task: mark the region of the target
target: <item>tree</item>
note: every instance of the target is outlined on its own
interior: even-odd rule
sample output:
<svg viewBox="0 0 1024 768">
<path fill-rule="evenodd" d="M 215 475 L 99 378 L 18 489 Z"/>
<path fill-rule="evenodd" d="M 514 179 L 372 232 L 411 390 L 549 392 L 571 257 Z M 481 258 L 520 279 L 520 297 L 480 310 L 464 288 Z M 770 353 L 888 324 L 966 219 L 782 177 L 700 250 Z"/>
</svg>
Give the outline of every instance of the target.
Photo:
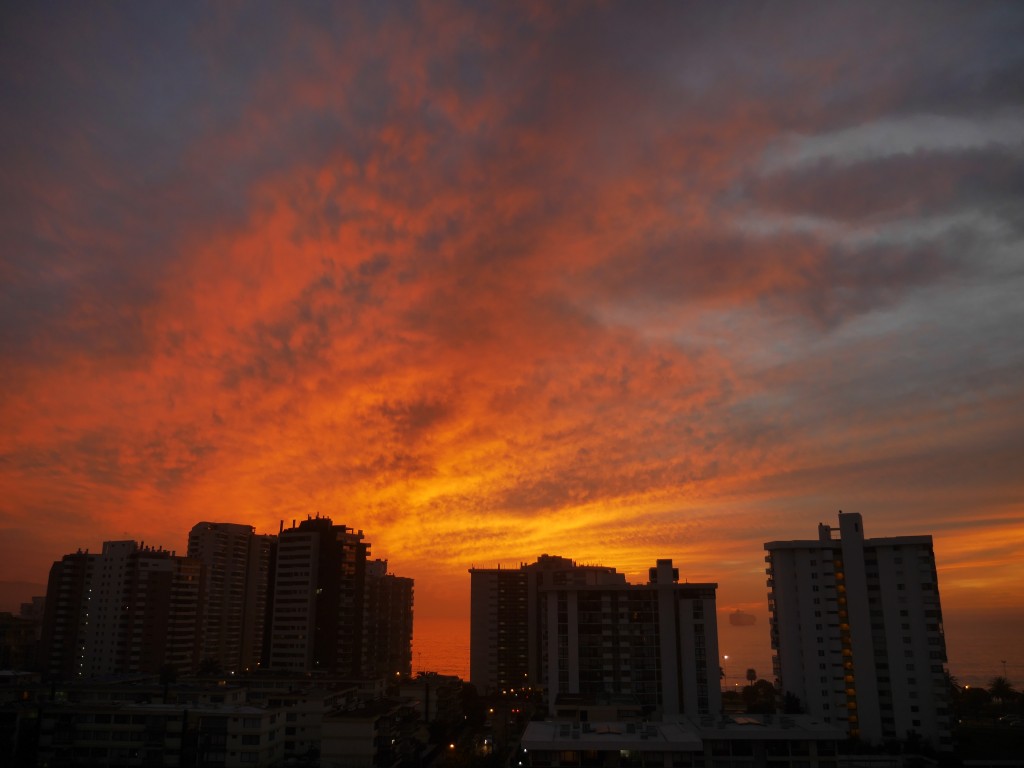
<svg viewBox="0 0 1024 768">
<path fill-rule="evenodd" d="M 962 709 L 962 702 L 964 689 L 960 684 L 958 678 L 946 671 L 944 675 L 952 716 L 952 722 L 956 722 L 960 720 Z"/>
<path fill-rule="evenodd" d="M 1000 700 L 1005 700 L 1013 697 L 1015 692 L 1009 679 L 1004 676 L 996 676 L 990 680 L 988 688 L 990 695 L 994 698 Z"/>
<path fill-rule="evenodd" d="M 776 690 L 770 681 L 761 679 L 743 688 L 742 695 L 748 713 L 755 714 L 773 714 L 776 710 Z"/>
<path fill-rule="evenodd" d="M 965 687 L 960 697 L 960 706 L 962 714 L 966 717 L 972 719 L 977 719 L 986 711 L 991 700 L 991 695 L 983 688 L 977 688 Z"/>
<path fill-rule="evenodd" d="M 783 698 L 783 712 L 786 714 L 800 714 L 804 713 L 803 705 L 799 697 L 795 694 L 789 691 L 786 691 Z"/>
<path fill-rule="evenodd" d="M 946 683 L 951 692 L 958 692 L 962 687 L 957 677 L 946 671 L 944 674 L 946 681 Z"/>
<path fill-rule="evenodd" d="M 1017 694 L 1008 678 L 1000 675 L 992 678 L 989 683 L 988 691 L 994 701 L 998 702 L 1003 709 Z"/>
</svg>

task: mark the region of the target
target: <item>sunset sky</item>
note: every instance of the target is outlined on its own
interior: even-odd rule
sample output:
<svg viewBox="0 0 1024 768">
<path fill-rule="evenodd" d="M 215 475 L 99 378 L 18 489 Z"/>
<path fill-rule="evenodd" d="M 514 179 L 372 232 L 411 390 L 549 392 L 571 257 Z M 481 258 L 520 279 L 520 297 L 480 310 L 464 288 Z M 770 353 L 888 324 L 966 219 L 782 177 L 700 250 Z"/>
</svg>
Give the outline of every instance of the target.
<svg viewBox="0 0 1024 768">
<path fill-rule="evenodd" d="M 316 512 L 361 530 L 396 573 L 416 579 L 417 640 L 442 623 L 466 627 L 470 567 L 516 566 L 545 552 L 616 567 L 638 582 L 657 558 L 671 557 L 690 581 L 718 581 L 725 653 L 732 609 L 757 614 L 758 670 L 768 676 L 764 541 L 812 537 L 841 510 L 862 512 L 868 536 L 933 534 L 953 673 L 981 679 L 1002 672 L 1024 684 L 1024 102 L 1024 5 L 1015 2 L 785 3 L 5 3 L 0 23 L 0 581 L 44 584 L 50 564 L 67 552 L 125 537 L 184 551 L 187 529 L 200 520 L 250 523 L 264 533 Z"/>
</svg>

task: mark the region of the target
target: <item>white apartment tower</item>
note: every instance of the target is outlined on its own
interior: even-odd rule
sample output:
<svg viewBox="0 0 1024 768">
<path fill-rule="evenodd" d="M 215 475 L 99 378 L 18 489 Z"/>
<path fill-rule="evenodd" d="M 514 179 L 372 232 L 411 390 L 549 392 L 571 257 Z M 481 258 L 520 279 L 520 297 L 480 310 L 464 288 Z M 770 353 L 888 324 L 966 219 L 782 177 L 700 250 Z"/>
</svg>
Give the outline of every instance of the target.
<svg viewBox="0 0 1024 768">
<path fill-rule="evenodd" d="M 804 711 L 828 723 L 845 727 L 849 734 L 871 743 L 901 740 L 916 735 L 939 749 L 951 749 L 945 646 L 932 536 L 908 536 L 866 539 L 861 514 L 840 512 L 838 530 L 820 523 L 818 540 L 776 541 L 765 543 L 774 671 L 780 691 L 797 697 Z"/>
</svg>

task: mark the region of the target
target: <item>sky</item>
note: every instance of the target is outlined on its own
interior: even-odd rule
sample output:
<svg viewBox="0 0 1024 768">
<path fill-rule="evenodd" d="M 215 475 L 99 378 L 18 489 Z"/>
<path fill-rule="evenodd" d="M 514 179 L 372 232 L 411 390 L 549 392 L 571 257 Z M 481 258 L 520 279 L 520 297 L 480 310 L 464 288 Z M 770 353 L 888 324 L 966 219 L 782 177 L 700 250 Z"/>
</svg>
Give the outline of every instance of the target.
<svg viewBox="0 0 1024 768">
<path fill-rule="evenodd" d="M 515 566 L 545 553 L 613 566 L 639 582 L 657 558 L 672 558 L 686 580 L 718 582 L 723 648 L 750 646 L 748 665 L 770 674 L 763 542 L 811 538 L 841 510 L 861 512 L 868 536 L 933 535 L 952 671 L 971 680 L 1003 672 L 1024 682 L 1024 493 L 1024 6 L 1014 2 L 790 3 L 4 3 L 0 14 L 0 581 L 42 584 L 54 559 L 109 539 L 133 538 L 181 551 L 196 521 L 247 522 L 264 534 L 314 513 L 361 530 L 395 573 L 416 579 L 417 644 L 468 634 L 469 567 Z M 737 608 L 758 617 L 754 628 L 733 628 L 725 618 Z"/>
</svg>

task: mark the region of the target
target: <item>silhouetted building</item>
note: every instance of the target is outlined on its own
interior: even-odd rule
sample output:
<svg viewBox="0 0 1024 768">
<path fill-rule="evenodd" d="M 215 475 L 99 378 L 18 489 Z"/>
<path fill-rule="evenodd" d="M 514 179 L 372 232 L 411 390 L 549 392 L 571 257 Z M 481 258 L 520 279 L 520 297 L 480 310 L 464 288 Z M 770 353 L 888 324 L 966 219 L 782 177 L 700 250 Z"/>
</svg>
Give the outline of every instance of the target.
<svg viewBox="0 0 1024 768">
<path fill-rule="evenodd" d="M 97 556 L 80 551 L 66 555 L 52 566 L 49 574 L 39 657 L 39 665 L 44 678 L 52 680 L 68 680 L 79 676 L 81 657 L 84 652 L 86 641 L 87 618 L 84 607 L 92 573 L 97 561 Z"/>
<path fill-rule="evenodd" d="M 36 626 L 33 621 L 5 612 L 0 612 L 0 670 L 23 671 L 35 669 L 36 663 L 36 651 L 37 647 Z"/>
<path fill-rule="evenodd" d="M 316 671 L 336 671 L 356 675 L 363 674 L 367 643 L 366 568 L 370 545 L 364 541 L 362 531 L 357 532 L 343 525 L 334 525 L 330 518 L 317 516 L 283 530 L 279 534 L 269 663 L 272 669 L 307 672 Z"/>
<path fill-rule="evenodd" d="M 663 716 L 717 712 L 720 706 L 715 584 L 681 584 L 670 560 L 658 561 L 646 585 L 627 584 L 624 575 L 610 568 L 577 565 L 568 559 L 543 556 L 533 565 L 523 565 L 518 569 L 471 569 L 471 681 L 484 691 L 542 686 L 552 707 L 560 694 L 627 694 L 635 697 L 648 711 Z"/>
<path fill-rule="evenodd" d="M 536 660 L 536 637 L 530 633 L 531 617 L 527 566 L 522 566 L 518 569 L 471 569 L 470 679 L 480 690 L 489 692 L 531 684 L 539 685 L 539 668 L 536 662 L 530 666 L 531 649 Z M 536 612 L 536 595 L 534 590 L 532 604 Z M 537 619 L 534 615 L 533 624 L 536 629 Z"/>
<path fill-rule="evenodd" d="M 418 757 L 419 745 L 416 739 L 419 720 L 414 708 L 408 702 L 394 699 L 378 699 L 353 710 L 337 710 L 323 717 L 321 748 L 319 765 L 359 768 L 393 768 L 397 766 L 412 766 L 422 764 Z"/>
<path fill-rule="evenodd" d="M 136 672 L 156 672 L 166 665 L 190 673 L 197 663 L 201 564 L 165 550 L 141 546 L 133 541 L 105 541 L 101 555 L 78 552 L 64 557 L 51 568 L 42 638 L 43 673 L 52 680 Z"/>
<path fill-rule="evenodd" d="M 39 715 L 38 765 L 54 766 L 204 766 L 229 768 L 281 766 L 284 758 L 284 713 L 280 710 L 236 704 L 192 704 L 188 705 L 123 701 L 88 701 L 46 706 Z"/>
<path fill-rule="evenodd" d="M 188 556 L 203 563 L 203 605 L 199 656 L 202 663 L 214 664 L 227 673 L 258 668 L 263 662 L 263 641 L 267 623 L 270 570 L 276 537 L 256 534 L 252 526 L 228 523 L 199 522 L 191 529 L 188 539 Z"/>
<path fill-rule="evenodd" d="M 367 563 L 367 617 L 368 648 L 366 670 L 370 675 L 411 675 L 413 621 L 413 579 L 387 573 L 387 561 L 378 559 Z"/>
<path fill-rule="evenodd" d="M 675 768 L 694 768 L 738 766 L 798 766 L 805 768 L 833 768 L 840 764 L 837 747 L 843 732 L 803 716 L 705 716 L 683 717 L 664 722 L 634 722 L 618 720 L 585 721 L 576 723 L 553 720 L 529 722 L 520 741 L 533 768 L 556 768 L 562 766 L 671 766 Z"/>
<path fill-rule="evenodd" d="M 767 542 L 768 593 L 775 672 L 781 692 L 797 696 L 807 713 L 846 728 L 849 733 L 872 743 L 906 738 L 915 733 L 941 750 L 951 748 L 944 634 L 932 540 L 929 535 L 866 539 L 860 514 L 840 513 L 838 531 L 820 523 L 818 540 Z"/>
<path fill-rule="evenodd" d="M 415 700 L 420 719 L 427 723 L 437 722 L 450 726 L 462 725 L 464 716 L 463 695 L 463 681 L 457 676 L 442 675 L 434 672 L 421 672 L 413 679 L 406 679 L 399 685 L 399 694 L 401 698 Z"/>
<path fill-rule="evenodd" d="M 471 585 L 470 680 L 481 690 L 491 692 L 507 689 L 542 685 L 542 646 L 540 636 L 541 621 L 539 591 L 541 584 L 565 583 L 570 580 L 617 585 L 626 585 L 625 576 L 608 567 L 577 564 L 569 559 L 544 554 L 533 564 L 522 564 L 518 569 L 470 569 Z"/>
</svg>

